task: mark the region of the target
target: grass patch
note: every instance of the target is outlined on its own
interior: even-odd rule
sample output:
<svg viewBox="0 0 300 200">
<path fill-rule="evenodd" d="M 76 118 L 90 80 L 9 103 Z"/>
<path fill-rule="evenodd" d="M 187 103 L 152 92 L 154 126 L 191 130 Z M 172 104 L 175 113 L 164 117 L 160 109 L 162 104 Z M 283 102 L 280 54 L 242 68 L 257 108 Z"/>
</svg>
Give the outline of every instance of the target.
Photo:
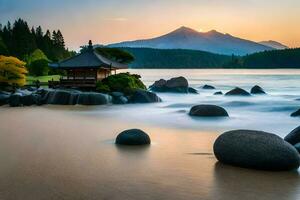
<svg viewBox="0 0 300 200">
<path fill-rule="evenodd" d="M 60 75 L 51 75 L 47 76 L 27 76 L 26 80 L 26 84 L 29 85 L 34 84 L 35 81 L 38 80 L 42 83 L 47 83 L 48 81 L 53 79 L 54 81 L 58 81 L 60 79 Z"/>
</svg>

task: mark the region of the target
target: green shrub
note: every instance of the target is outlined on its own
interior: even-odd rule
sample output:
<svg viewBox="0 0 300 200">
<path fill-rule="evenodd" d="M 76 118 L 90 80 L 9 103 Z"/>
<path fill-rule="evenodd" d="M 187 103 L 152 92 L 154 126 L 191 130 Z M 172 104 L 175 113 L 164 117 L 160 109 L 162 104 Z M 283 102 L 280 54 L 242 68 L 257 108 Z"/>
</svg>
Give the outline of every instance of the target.
<svg viewBox="0 0 300 200">
<path fill-rule="evenodd" d="M 105 93 L 109 93 L 110 91 L 110 90 L 109 86 L 104 84 L 100 81 L 98 81 L 96 85 L 96 89 L 98 92 Z"/>
<path fill-rule="evenodd" d="M 48 60 L 42 59 L 34 61 L 30 64 L 29 68 L 29 71 L 31 75 L 36 76 L 43 76 L 48 75 L 49 69 L 48 64 Z"/>
<path fill-rule="evenodd" d="M 112 92 L 121 92 L 127 95 L 129 95 L 131 94 L 138 89 L 146 89 L 146 87 L 140 79 L 141 77 L 138 75 L 134 74 L 132 75 L 128 73 L 119 73 L 121 74 L 112 75 L 102 80 L 102 84 L 108 86 L 109 90 Z"/>
</svg>

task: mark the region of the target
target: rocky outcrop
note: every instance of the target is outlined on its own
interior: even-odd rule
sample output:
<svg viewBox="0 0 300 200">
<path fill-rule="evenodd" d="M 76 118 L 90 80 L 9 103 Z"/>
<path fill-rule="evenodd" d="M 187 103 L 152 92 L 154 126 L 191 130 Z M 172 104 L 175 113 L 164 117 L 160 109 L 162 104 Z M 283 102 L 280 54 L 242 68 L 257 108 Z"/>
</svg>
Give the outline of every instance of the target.
<svg viewBox="0 0 300 200">
<path fill-rule="evenodd" d="M 199 105 L 192 107 L 189 113 L 189 115 L 193 116 L 202 117 L 227 117 L 229 116 L 226 110 L 223 108 L 219 106 L 213 105 Z"/>
<path fill-rule="evenodd" d="M 151 140 L 148 134 L 143 131 L 139 129 L 129 129 L 131 130 L 126 130 L 120 133 L 117 137 L 115 143 L 119 145 L 147 145 L 151 143 Z"/>
<path fill-rule="evenodd" d="M 260 131 L 246 130 L 236 130 L 224 133 L 218 137 L 213 146 L 214 153 L 217 159 L 222 163 L 242 167 L 263 170 L 290 170 L 297 169 L 300 163 L 299 156 L 297 150 L 290 144 L 286 142 L 281 138 L 273 134 Z"/>
<path fill-rule="evenodd" d="M 292 113 L 291 116 L 292 117 L 299 117 L 300 115 L 300 109 L 298 109 L 298 110 Z"/>
<path fill-rule="evenodd" d="M 155 81 L 155 83 L 149 87 L 150 89 L 151 90 L 155 92 L 163 92 L 182 93 L 196 93 L 197 90 L 194 89 L 190 87 L 189 86 L 187 79 L 181 76 L 180 77 L 170 78 L 172 79 L 168 80 L 161 79 L 157 81 Z"/>
<path fill-rule="evenodd" d="M 287 135 L 284 139 L 284 140 L 293 145 L 294 145 L 298 143 L 300 143 L 300 126 L 299 126 L 296 128 Z"/>
<path fill-rule="evenodd" d="M 251 94 L 243 89 L 238 87 L 234 88 L 234 89 L 230 91 L 225 94 L 227 96 L 250 96 Z"/>
<path fill-rule="evenodd" d="M 250 93 L 253 94 L 266 94 L 266 93 L 260 86 L 256 85 L 253 87 L 252 86 Z"/>
<path fill-rule="evenodd" d="M 139 90 L 135 91 L 131 97 L 129 102 L 132 103 L 152 103 L 161 102 L 161 99 L 154 93 L 144 90 Z"/>
</svg>

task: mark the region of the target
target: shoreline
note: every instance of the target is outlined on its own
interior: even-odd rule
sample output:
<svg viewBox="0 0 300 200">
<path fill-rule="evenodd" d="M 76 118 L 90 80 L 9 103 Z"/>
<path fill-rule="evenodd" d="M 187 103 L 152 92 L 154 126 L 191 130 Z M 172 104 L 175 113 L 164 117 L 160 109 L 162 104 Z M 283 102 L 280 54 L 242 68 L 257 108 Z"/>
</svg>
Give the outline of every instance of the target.
<svg viewBox="0 0 300 200">
<path fill-rule="evenodd" d="M 102 113 L 98 115 L 85 115 L 83 109 L 73 112 L 64 112 L 64 110 L 40 107 L 22 108 L 1 108 L 0 117 L 1 124 L 0 143 L 0 160 L 2 164 L 0 168 L 0 186 L 1 190 L 0 197 L 4 199 L 10 198 L 19 199 L 51 199 L 55 198 L 74 199 L 166 199 L 237 199 L 241 196 L 245 199 L 296 199 L 300 197 L 300 183 L 298 171 L 280 172 L 268 172 L 245 169 L 223 165 L 217 162 L 213 154 L 212 145 L 219 133 L 212 132 L 185 130 L 155 126 L 138 122 L 125 122 Z M 119 147 L 114 144 L 114 140 L 118 133 L 125 129 L 137 127 L 146 131 L 151 137 L 153 144 L 147 147 Z"/>
</svg>

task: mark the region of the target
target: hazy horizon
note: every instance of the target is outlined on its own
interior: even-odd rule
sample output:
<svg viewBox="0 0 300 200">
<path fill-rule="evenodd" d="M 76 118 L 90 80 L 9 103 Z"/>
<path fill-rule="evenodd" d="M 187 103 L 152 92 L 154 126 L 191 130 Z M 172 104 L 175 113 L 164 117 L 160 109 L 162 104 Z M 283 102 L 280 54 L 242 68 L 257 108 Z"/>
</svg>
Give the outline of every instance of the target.
<svg viewBox="0 0 300 200">
<path fill-rule="evenodd" d="M 256 0 L 229 1 L 221 0 L 189 0 L 185 1 L 181 0 L 150 1 L 142 0 L 130 0 L 124 1 L 118 0 L 104 1 L 88 0 L 84 1 L 74 0 L 68 0 L 61 2 L 59 0 L 47 1 L 30 0 L 22 2 L 15 0 L 0 0 L 0 23 L 5 24 L 9 21 L 13 21 L 18 18 L 22 18 L 29 22 L 29 26 L 36 26 L 41 25 L 45 31 L 47 29 L 60 29 L 65 37 L 66 46 L 76 50 L 90 39 L 96 44 L 107 44 L 124 41 L 150 38 L 162 35 L 172 31 L 182 26 L 189 27 L 201 32 L 205 32 L 214 30 L 257 42 L 267 40 L 275 40 L 291 47 L 300 47 L 300 28 L 298 24 L 300 9 L 300 2 L 295 0 L 287 0 L 283 3 L 278 0 L 273 1 L 267 0 L 263 2 Z"/>
</svg>

